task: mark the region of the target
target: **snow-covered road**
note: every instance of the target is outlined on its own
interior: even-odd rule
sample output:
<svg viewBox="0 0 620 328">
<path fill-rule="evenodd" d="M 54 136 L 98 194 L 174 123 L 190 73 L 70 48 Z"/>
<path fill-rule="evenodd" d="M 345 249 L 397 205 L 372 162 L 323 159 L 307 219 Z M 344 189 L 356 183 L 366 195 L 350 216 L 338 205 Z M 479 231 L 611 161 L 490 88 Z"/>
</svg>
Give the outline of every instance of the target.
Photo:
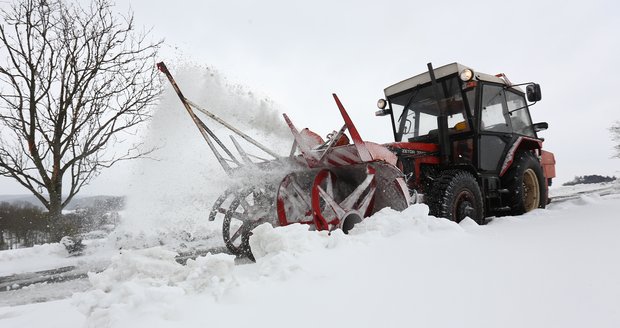
<svg viewBox="0 0 620 328">
<path fill-rule="evenodd" d="M 288 327 L 416 327 L 620 327 L 620 194 L 603 196 L 587 195 L 518 217 L 497 218 L 485 226 L 477 226 L 472 220 L 457 224 L 428 216 L 425 205 L 413 206 L 401 213 L 383 210 L 354 229 L 349 235 L 308 232 L 301 225 L 274 229 L 267 225 L 257 228 L 252 239 L 253 249 L 258 258 L 256 264 L 235 265 L 233 257 L 224 254 L 202 257 L 183 266 L 174 261 L 174 253 L 159 247 L 125 252 L 112 258 L 110 267 L 102 273 L 90 275 L 91 289 L 64 300 L 0 308 L 0 327 L 249 327 L 253 326 Z"/>
</svg>

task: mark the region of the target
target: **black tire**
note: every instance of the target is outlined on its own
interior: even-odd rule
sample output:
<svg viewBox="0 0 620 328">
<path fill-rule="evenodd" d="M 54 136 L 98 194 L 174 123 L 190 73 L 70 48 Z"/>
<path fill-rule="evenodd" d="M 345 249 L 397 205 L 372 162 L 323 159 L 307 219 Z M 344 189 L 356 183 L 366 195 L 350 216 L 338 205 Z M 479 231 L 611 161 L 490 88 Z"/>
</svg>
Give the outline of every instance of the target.
<svg viewBox="0 0 620 328">
<path fill-rule="evenodd" d="M 520 215 L 537 208 L 545 208 L 547 201 L 547 189 L 546 182 L 540 162 L 531 151 L 520 151 L 516 153 L 511 167 L 502 178 L 502 183 L 505 189 L 509 190 L 508 194 L 505 198 L 505 204 L 510 207 L 510 215 Z"/>
<path fill-rule="evenodd" d="M 478 183 L 471 173 L 461 170 L 446 170 L 441 173 L 434 183 L 429 195 L 428 204 L 430 208 L 430 214 L 435 216 L 449 219 L 458 223 L 466 217 L 469 217 L 479 224 L 484 224 L 484 206 L 481 192 Z"/>
</svg>

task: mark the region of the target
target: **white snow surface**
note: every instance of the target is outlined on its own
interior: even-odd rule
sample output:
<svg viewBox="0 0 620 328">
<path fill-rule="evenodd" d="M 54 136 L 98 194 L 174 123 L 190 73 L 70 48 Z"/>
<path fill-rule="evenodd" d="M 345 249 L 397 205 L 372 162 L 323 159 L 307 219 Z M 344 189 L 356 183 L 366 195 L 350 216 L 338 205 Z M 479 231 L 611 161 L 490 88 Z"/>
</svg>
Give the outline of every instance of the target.
<svg viewBox="0 0 620 328">
<path fill-rule="evenodd" d="M 93 240 L 85 240 L 86 250 L 81 256 L 71 256 L 65 247 L 59 243 L 50 243 L 27 248 L 0 251 L 0 277 L 15 274 L 30 272 L 49 270 L 63 267 L 84 265 L 88 265 L 100 262 L 107 262 L 112 255 L 116 253 L 116 250 L 110 246 L 108 241 L 104 239 L 95 239 Z"/>
<path fill-rule="evenodd" d="M 174 262 L 175 253 L 160 247 L 125 251 L 113 257 L 110 265 L 104 272 L 89 275 L 91 289 L 64 300 L 10 307 L 0 307 L 0 327 L 7 327 L 316 327 L 620 327 L 620 237 L 620 194 L 604 196 L 587 195 L 518 217 L 495 218 L 488 225 L 480 226 L 468 218 L 459 224 L 429 216 L 427 205 L 415 205 L 401 212 L 384 209 L 356 226 L 349 234 L 308 231 L 304 225 L 273 228 L 267 223 L 255 229 L 251 242 L 257 263 L 236 265 L 232 256 L 221 254 L 200 257 L 184 266 Z"/>
</svg>

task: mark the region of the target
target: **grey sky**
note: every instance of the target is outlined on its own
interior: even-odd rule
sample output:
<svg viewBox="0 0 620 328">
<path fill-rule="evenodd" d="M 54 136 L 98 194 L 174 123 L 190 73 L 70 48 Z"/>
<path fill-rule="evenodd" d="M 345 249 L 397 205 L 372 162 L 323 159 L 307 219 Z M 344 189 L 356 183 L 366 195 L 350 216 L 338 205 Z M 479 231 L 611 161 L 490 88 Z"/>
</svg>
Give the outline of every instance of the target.
<svg viewBox="0 0 620 328">
<path fill-rule="evenodd" d="M 166 39 L 165 56 L 183 55 L 216 68 L 233 82 L 239 83 L 274 100 L 300 126 L 307 126 L 323 134 L 339 127 L 341 122 L 331 96 L 332 91 L 338 94 L 366 140 L 389 142 L 391 135 L 389 118 L 374 118 L 375 104 L 386 86 L 424 71 L 429 60 L 438 66 L 457 61 L 483 72 L 492 74 L 503 72 L 515 83 L 534 81 L 542 85 L 543 100 L 531 109 L 534 121 L 547 121 L 551 127 L 541 135 L 546 138 L 545 148 L 556 153 L 558 182 L 570 180 L 576 175 L 591 174 L 614 175 L 620 161 L 610 159 L 613 152 L 608 127 L 616 120 L 620 120 L 620 106 L 617 101 L 620 51 L 620 21 L 617 17 L 620 7 L 617 1 L 558 2 L 528 1 L 437 1 L 433 2 L 401 1 L 175 1 L 118 0 L 119 11 L 131 4 L 138 24 L 153 27 L 153 36 Z M 103 174 L 88 193 L 108 192 L 105 179 L 114 179 L 114 174 Z M 0 178 L 0 193 L 24 192 L 5 178 Z"/>
</svg>

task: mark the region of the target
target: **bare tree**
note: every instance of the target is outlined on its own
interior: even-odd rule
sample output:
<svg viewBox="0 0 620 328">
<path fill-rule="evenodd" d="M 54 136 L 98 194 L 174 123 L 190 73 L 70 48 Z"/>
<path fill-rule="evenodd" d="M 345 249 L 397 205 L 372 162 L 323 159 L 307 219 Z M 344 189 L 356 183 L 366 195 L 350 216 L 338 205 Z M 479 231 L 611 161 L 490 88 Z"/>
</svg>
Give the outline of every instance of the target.
<svg viewBox="0 0 620 328">
<path fill-rule="evenodd" d="M 148 110 L 160 92 L 160 85 L 155 68 L 155 57 L 161 41 L 151 41 L 148 32 L 136 32 L 132 13 L 122 17 L 114 13 L 109 0 L 94 0 L 87 6 L 61 0 L 22 0 L 1 11 L 0 36 L 0 174 L 14 179 L 35 195 L 48 210 L 52 217 L 59 217 L 62 210 L 78 192 L 104 169 L 120 161 L 144 156 L 148 151 L 134 144 L 118 154 L 113 147 L 127 138 L 127 134 L 135 132 L 135 127 L 149 118 Z M 63 189 L 63 181 L 69 188 Z"/>
<path fill-rule="evenodd" d="M 616 142 L 615 148 L 616 152 L 613 157 L 615 157 L 620 158 L 620 121 L 616 121 L 610 128 L 610 131 L 612 135 L 612 140 Z"/>
</svg>

